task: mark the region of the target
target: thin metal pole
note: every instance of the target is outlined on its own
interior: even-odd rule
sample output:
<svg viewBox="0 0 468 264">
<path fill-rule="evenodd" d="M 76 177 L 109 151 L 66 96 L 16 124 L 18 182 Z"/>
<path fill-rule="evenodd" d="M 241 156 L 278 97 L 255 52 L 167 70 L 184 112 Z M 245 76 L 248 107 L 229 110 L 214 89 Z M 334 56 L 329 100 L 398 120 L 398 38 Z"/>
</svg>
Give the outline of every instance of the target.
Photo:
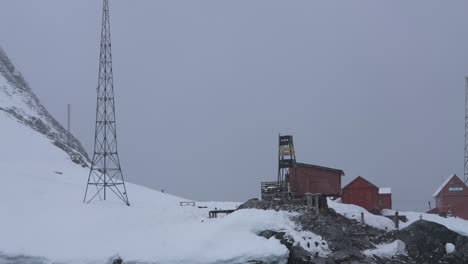
<svg viewBox="0 0 468 264">
<path fill-rule="evenodd" d="M 465 133 L 464 152 L 464 183 L 467 184 L 468 178 L 468 77 L 465 77 Z"/>
<path fill-rule="evenodd" d="M 70 127 L 71 119 L 70 121 L 71 115 L 71 106 L 69 103 L 67 106 L 67 143 L 70 148 L 71 143 L 70 145 L 70 133 L 71 135 Z"/>
</svg>

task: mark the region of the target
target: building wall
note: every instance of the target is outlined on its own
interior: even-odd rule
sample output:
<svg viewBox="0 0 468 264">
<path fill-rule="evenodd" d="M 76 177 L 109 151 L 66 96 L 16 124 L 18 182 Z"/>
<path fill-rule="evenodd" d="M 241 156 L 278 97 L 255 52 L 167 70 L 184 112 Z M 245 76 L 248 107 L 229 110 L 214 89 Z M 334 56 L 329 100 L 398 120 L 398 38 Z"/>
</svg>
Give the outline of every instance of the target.
<svg viewBox="0 0 468 264">
<path fill-rule="evenodd" d="M 311 167 L 304 165 L 298 164 L 295 170 L 291 168 L 289 181 L 291 189 L 295 196 L 301 196 L 308 192 L 311 193 L 320 193 L 328 195 L 339 195 L 341 191 L 341 173 L 336 171 L 319 168 Z"/>
<path fill-rule="evenodd" d="M 381 194 L 377 195 L 379 196 L 378 206 L 380 210 L 385 209 L 392 209 L 392 198 L 391 194 Z"/>
<path fill-rule="evenodd" d="M 457 177 L 453 177 L 443 189 L 439 193 L 436 198 L 436 205 L 440 214 L 442 212 L 449 213 L 455 216 L 463 218 L 468 220 L 468 187 Z M 459 188 L 462 191 L 458 191 Z"/>
<path fill-rule="evenodd" d="M 345 187 L 342 192 L 342 202 L 348 204 L 354 204 L 362 207 L 368 210 L 379 210 L 378 202 L 379 196 L 378 191 L 379 189 L 361 178 L 357 178 L 356 180 Z"/>
</svg>

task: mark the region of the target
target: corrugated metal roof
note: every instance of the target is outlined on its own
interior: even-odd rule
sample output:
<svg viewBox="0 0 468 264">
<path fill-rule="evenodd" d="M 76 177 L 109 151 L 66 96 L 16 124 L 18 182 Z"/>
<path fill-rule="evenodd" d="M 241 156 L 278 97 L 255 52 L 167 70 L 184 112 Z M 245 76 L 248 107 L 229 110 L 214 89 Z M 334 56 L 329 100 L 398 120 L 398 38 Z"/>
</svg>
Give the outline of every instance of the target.
<svg viewBox="0 0 468 264">
<path fill-rule="evenodd" d="M 360 179 L 366 182 L 370 185 L 376 188 L 380 188 L 378 187 L 366 179 L 360 176 L 359 176 L 353 180 L 347 184 L 347 185 L 342 188 L 343 190 L 345 189 L 354 182 Z"/>
<path fill-rule="evenodd" d="M 345 175 L 344 171 L 341 171 L 343 170 L 327 167 L 321 166 L 310 164 L 303 163 L 297 162 L 296 161 L 296 165 L 302 166 L 315 168 L 320 169 L 334 171 L 339 173 L 343 176 Z"/>
</svg>

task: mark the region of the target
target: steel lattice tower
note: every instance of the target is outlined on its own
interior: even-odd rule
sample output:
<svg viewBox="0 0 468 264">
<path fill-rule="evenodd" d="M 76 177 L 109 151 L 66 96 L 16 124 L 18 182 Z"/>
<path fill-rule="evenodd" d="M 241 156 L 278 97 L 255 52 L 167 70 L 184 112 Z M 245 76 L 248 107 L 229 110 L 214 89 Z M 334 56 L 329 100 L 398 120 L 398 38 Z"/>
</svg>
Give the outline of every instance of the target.
<svg viewBox="0 0 468 264">
<path fill-rule="evenodd" d="M 465 135 L 464 154 L 464 183 L 466 184 L 468 181 L 468 77 L 465 77 Z"/>
<path fill-rule="evenodd" d="M 280 134 L 279 139 L 279 155 L 278 172 L 278 176 L 277 180 L 278 184 L 281 194 L 282 198 L 288 198 L 291 194 L 289 182 L 289 177 L 291 170 L 295 169 L 296 161 L 295 151 L 293 141 L 293 136 L 287 135 L 281 136 Z"/>
<path fill-rule="evenodd" d="M 84 202 L 88 203 L 97 197 L 106 200 L 108 190 L 111 191 L 127 205 L 130 205 L 128 199 L 124 180 L 118 155 L 117 146 L 115 110 L 112 63 L 111 44 L 110 26 L 109 5 L 108 0 L 103 0 L 103 6 L 101 36 L 98 85 L 97 90 L 97 101 L 94 152 L 85 193 Z"/>
</svg>

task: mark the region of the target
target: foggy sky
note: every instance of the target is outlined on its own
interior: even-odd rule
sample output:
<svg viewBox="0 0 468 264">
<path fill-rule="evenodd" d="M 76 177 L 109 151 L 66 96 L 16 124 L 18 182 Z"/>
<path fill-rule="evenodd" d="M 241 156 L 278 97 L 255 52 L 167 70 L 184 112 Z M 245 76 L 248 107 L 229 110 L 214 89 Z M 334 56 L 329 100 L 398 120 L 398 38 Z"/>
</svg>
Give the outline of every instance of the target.
<svg viewBox="0 0 468 264">
<path fill-rule="evenodd" d="M 126 180 L 191 199 L 241 201 L 260 195 L 260 180 L 275 180 L 277 169 L 277 133 L 294 135 L 298 161 L 344 169 L 343 185 L 360 175 L 381 187 L 392 187 L 394 207 L 403 210 L 427 210 L 432 193 L 447 176 L 453 173 L 463 177 L 464 107 L 464 76 L 468 74 L 468 1 L 454 1 L 197 1 L 111 0 L 111 21 L 118 134 L 120 156 Z M 61 0 L 2 0 L 0 7 L 0 44 L 21 71 L 44 105 L 62 124 L 66 124 L 66 104 L 72 104 L 72 131 L 82 142 L 90 154 L 93 148 L 101 4 L 98 0 L 67 1 Z M 83 175 L 84 185 L 88 175 Z"/>
</svg>

